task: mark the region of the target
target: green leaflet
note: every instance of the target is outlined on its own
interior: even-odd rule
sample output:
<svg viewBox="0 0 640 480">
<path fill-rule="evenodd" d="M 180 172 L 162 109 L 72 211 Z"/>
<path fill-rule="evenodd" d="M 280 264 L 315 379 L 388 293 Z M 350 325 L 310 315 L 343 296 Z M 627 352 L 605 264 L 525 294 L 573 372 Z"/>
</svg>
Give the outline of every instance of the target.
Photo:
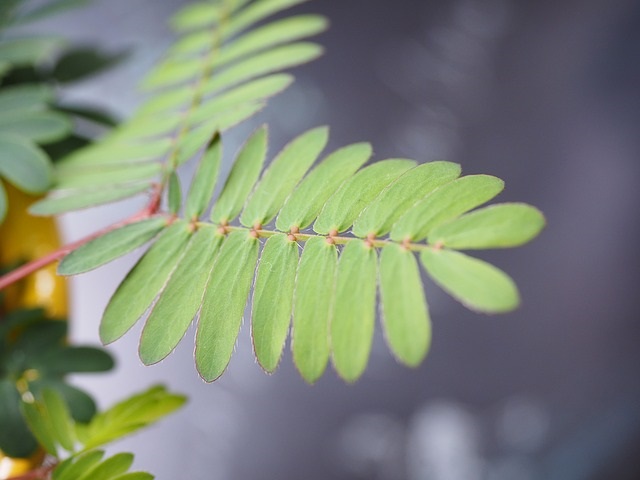
<svg viewBox="0 0 640 480">
<path fill-rule="evenodd" d="M 147 365 L 157 363 L 171 353 L 184 335 L 189 325 L 196 315 L 202 302 L 206 286 L 211 270 L 224 237 L 218 234 L 214 226 L 208 225 L 199 229 L 194 235 L 188 247 L 151 312 L 142 332 L 139 350 L 140 357 L 143 363 Z"/>
<path fill-rule="evenodd" d="M 353 229 L 354 236 L 365 237 L 370 234 L 378 236 L 388 233 L 395 222 L 399 218 L 416 203 L 439 186 L 453 180 L 460 175 L 460 165 L 449 162 L 430 162 L 416 167 L 406 172 L 381 192 L 354 222 Z"/>
<path fill-rule="evenodd" d="M 173 215 L 177 215 L 181 208 L 182 197 L 180 183 L 177 175 L 174 170 L 170 175 L 167 187 L 167 200 L 169 213 Z"/>
<path fill-rule="evenodd" d="M 239 105 L 267 99 L 286 89 L 293 81 L 293 76 L 286 74 L 273 74 L 241 85 L 209 100 L 205 100 L 189 117 L 189 121 L 194 125 L 206 120 L 210 120 L 215 116 Z"/>
<path fill-rule="evenodd" d="M 229 362 L 238 333 L 253 278 L 258 257 L 259 241 L 243 231 L 231 232 L 220 252 L 220 255 L 213 268 L 202 306 L 196 337 L 195 359 L 198 371 L 203 379 L 208 382 L 214 381 L 223 373 Z"/>
<path fill-rule="evenodd" d="M 58 174 L 55 185 L 57 189 L 76 189 L 89 188 L 93 186 L 108 186 L 127 185 L 135 182 L 150 181 L 164 171 L 162 165 L 155 163 L 146 163 L 144 164 L 102 166 L 97 166 L 89 170 L 78 169 L 74 172 L 70 171 L 62 172 L 58 171 Z"/>
<path fill-rule="evenodd" d="M 14 457 L 22 457 L 29 456 L 35 452 L 38 445 L 34 437 L 29 430 L 21 413 L 18 407 L 20 404 L 20 395 L 13 381 L 6 379 L 0 378 L 0 426 L 0 447 L 5 454 Z"/>
<path fill-rule="evenodd" d="M 431 327 L 427 303 L 423 290 L 419 269 L 413 252 L 407 250 L 398 245 L 389 244 L 382 249 L 380 260 L 380 287 L 382 318 L 387 343 L 397 359 L 406 365 L 414 367 L 419 365 L 425 357 L 431 343 Z"/>
<path fill-rule="evenodd" d="M 133 463 L 134 457 L 131 453 L 119 453 L 105 460 L 94 468 L 88 471 L 81 477 L 77 480 L 113 480 L 114 478 L 127 472 Z"/>
<path fill-rule="evenodd" d="M 57 166 L 57 172 L 73 172 L 83 168 L 92 170 L 99 165 L 125 165 L 150 162 L 168 153 L 172 147 L 171 139 L 159 139 L 149 140 L 142 144 L 130 143 L 122 143 L 118 141 L 119 131 L 116 130 L 107 140 L 90 146 L 74 153 L 60 162 Z"/>
<path fill-rule="evenodd" d="M 223 33 L 223 38 L 228 38 L 277 13 L 299 4 L 303 3 L 308 0 L 271 0 L 269 1 L 253 2 L 243 9 L 238 11 L 231 16 L 227 22 L 221 24 L 221 30 Z"/>
<path fill-rule="evenodd" d="M 210 218 L 213 223 L 227 223 L 235 218 L 240 212 L 245 201 L 258 178 L 266 156 L 267 146 L 267 126 L 262 126 L 248 139 L 238 154 L 220 195 L 213 207 Z"/>
<path fill-rule="evenodd" d="M 262 253 L 256 275 L 253 298 L 251 331 L 256 358 L 264 370 L 271 373 L 276 369 L 279 362 L 290 325 L 292 311 L 296 272 L 298 264 L 298 244 L 283 234 L 277 234 L 267 240 Z"/>
<path fill-rule="evenodd" d="M 145 472 L 129 472 L 111 479 L 114 480 L 153 480 L 154 476 L 149 473 Z"/>
<path fill-rule="evenodd" d="M 73 8 L 82 6 L 88 3 L 89 0 L 51 0 L 46 4 L 30 10 L 27 14 L 23 14 L 15 20 L 13 24 L 22 25 L 49 17 Z"/>
<path fill-rule="evenodd" d="M 72 126 L 69 119 L 64 115 L 60 113 L 52 111 L 30 111 L 25 111 L 0 113 L 0 132 L 4 133 L 17 135 L 38 143 L 46 143 L 58 140 L 68 135 L 71 131 Z"/>
<path fill-rule="evenodd" d="M 40 445 L 48 453 L 54 456 L 57 456 L 56 438 L 51 424 L 51 420 L 43 405 L 39 403 L 28 403 L 23 401 L 20 405 L 21 411 L 31 431 Z"/>
<path fill-rule="evenodd" d="M 1 181 L 0 182 L 0 223 L 2 223 L 6 215 L 8 202 L 6 191 Z"/>
<path fill-rule="evenodd" d="M 305 229 L 313 222 L 329 197 L 368 160 L 372 152 L 371 146 L 366 143 L 358 143 L 339 149 L 327 157 L 308 175 L 304 179 L 288 199 L 277 218 L 276 227 L 282 231 L 288 231 L 292 228 Z"/>
<path fill-rule="evenodd" d="M 323 51 L 322 47 L 312 43 L 299 42 L 292 44 L 278 47 L 259 53 L 226 68 L 206 81 L 202 89 L 205 94 L 211 94 L 260 76 L 286 69 L 306 63 L 319 57 Z M 173 108 L 180 105 L 176 97 L 170 100 Z M 170 102 L 167 97 L 164 102 L 164 109 Z"/>
<path fill-rule="evenodd" d="M 504 187 L 504 182 L 498 178 L 487 175 L 471 175 L 460 178 L 442 186 L 416 204 L 397 221 L 391 230 L 390 237 L 395 241 L 402 241 L 406 239 L 419 240 L 425 239 L 432 229 L 488 201 L 501 192 Z"/>
<path fill-rule="evenodd" d="M 89 471 L 97 466 L 104 456 L 104 452 L 99 450 L 95 450 L 81 454 L 76 457 L 72 457 L 66 460 L 57 467 L 53 475 L 53 480 L 77 480 L 84 472 Z"/>
<path fill-rule="evenodd" d="M 173 86 L 189 81 L 195 81 L 202 76 L 207 65 L 211 63 L 215 57 L 215 48 L 204 56 L 200 58 L 186 59 L 178 59 L 170 57 L 153 69 L 142 82 L 141 86 L 144 90 L 151 91 Z M 185 85 L 179 88 L 186 88 Z"/>
<path fill-rule="evenodd" d="M 292 341 L 292 349 L 294 362 L 301 375 L 307 382 L 312 383 L 318 380 L 325 370 L 330 355 L 329 336 L 329 323 L 334 287 L 336 269 L 338 257 L 336 247 L 320 237 L 312 237 L 305 244 L 298 268 L 294 298 Z"/>
<path fill-rule="evenodd" d="M 355 240 L 348 243 L 341 253 L 337 268 L 334 299 L 331 318 L 330 333 L 333 365 L 340 376 L 347 382 L 354 382 L 362 375 L 368 362 L 372 343 L 375 324 L 377 272 L 377 259 L 376 250 L 360 240 Z"/>
<path fill-rule="evenodd" d="M 222 12 L 226 12 L 227 3 L 223 4 L 213 4 L 209 1 L 201 1 L 192 3 L 181 9 L 175 14 L 171 20 L 171 25 L 176 31 L 181 32 L 187 31 L 211 25 L 215 23 L 220 19 Z"/>
<path fill-rule="evenodd" d="M 217 65 L 222 65 L 254 53 L 258 51 L 263 51 L 275 46 L 315 35 L 327 29 L 328 23 L 326 19 L 319 15 L 299 15 L 277 20 L 248 32 L 227 45 L 223 46 L 216 61 Z"/>
<path fill-rule="evenodd" d="M 147 219 L 121 227 L 93 240 L 73 251 L 62 259 L 56 272 L 61 275 L 73 275 L 89 271 L 118 258 L 145 244 L 158 234 L 161 230 L 167 226 L 167 218 L 160 217 Z"/>
<path fill-rule="evenodd" d="M 216 185 L 222 154 L 222 147 L 219 135 L 215 135 L 208 147 L 195 174 L 186 200 L 185 213 L 186 218 L 194 220 L 200 217 L 207 207 L 211 199 Z"/>
<path fill-rule="evenodd" d="M 377 197 L 384 188 L 405 172 L 416 165 L 414 161 L 402 159 L 389 159 L 375 163 L 362 170 L 343 184 L 335 194 L 331 196 L 323 208 L 313 227 L 314 231 L 321 234 L 328 234 L 333 230 L 340 232 L 347 230 L 365 207 Z"/>
<path fill-rule="evenodd" d="M 292 191 L 308 170 L 324 148 L 328 139 L 328 128 L 320 127 L 308 131 L 297 137 L 282 150 L 263 174 L 261 179 L 248 201 L 239 221 L 245 226 L 252 227 L 256 225 L 263 225 L 269 223 L 276 215 Z"/>
<path fill-rule="evenodd" d="M 182 120 L 181 115 L 170 115 L 164 116 L 152 115 L 136 115 L 128 120 L 125 127 L 114 132 L 114 138 L 117 138 L 119 142 L 126 141 L 124 142 L 142 141 L 146 142 L 148 138 L 161 135 L 168 135 L 179 126 Z"/>
<path fill-rule="evenodd" d="M 172 272 L 184 253 L 187 243 L 191 236 L 185 222 L 177 221 L 165 230 L 154 244 L 137 263 L 127 275 L 111 298 L 105 310 L 100 326 L 100 339 L 105 344 L 111 343 L 126 333 L 137 321 L 143 314 L 166 284 Z"/>
<path fill-rule="evenodd" d="M 0 176 L 4 178 L 22 190 L 31 193 L 41 193 L 47 189 L 51 181 L 52 176 L 51 167 L 45 153 L 26 139 L 16 136 L 4 133 L 0 133 Z"/>
<path fill-rule="evenodd" d="M 54 215 L 113 202 L 134 196 L 147 190 L 149 186 L 148 182 L 143 184 L 136 184 L 129 186 L 119 186 L 97 190 L 71 190 L 62 195 L 53 195 L 35 203 L 28 209 L 31 214 L 43 216 Z"/>
<path fill-rule="evenodd" d="M 96 415 L 87 426 L 83 426 L 81 434 L 86 449 L 95 448 L 123 437 L 141 429 L 155 422 L 179 408 L 187 401 L 184 396 L 170 393 L 162 386 L 154 386 L 143 392 L 135 395 L 120 402 L 107 410 Z"/>
<path fill-rule="evenodd" d="M 509 203 L 489 206 L 462 216 L 433 230 L 428 238 L 429 243 L 438 244 L 455 249 L 475 249 L 515 247 L 526 243 L 539 234 L 545 223 L 544 217 L 540 211 L 533 207 L 520 203 Z"/>
<path fill-rule="evenodd" d="M 486 313 L 501 313 L 515 309 L 519 303 L 519 296 L 517 288 L 511 278 L 499 269 L 483 261 L 452 250 L 439 250 L 430 248 L 422 251 L 420 258 L 427 272 L 434 280 L 440 286 L 451 295 L 470 309 Z"/>
<path fill-rule="evenodd" d="M 3 115 L 11 112 L 22 111 L 37 110 L 45 108 L 47 104 L 53 101 L 54 97 L 54 93 L 52 89 L 46 85 L 42 84 L 28 84 L 9 87 L 4 87 L 0 93 L 0 111 Z"/>
<path fill-rule="evenodd" d="M 49 58 L 58 49 L 64 45 L 65 41 L 57 37 L 31 37 L 25 38 L 4 39 L 0 45 L 0 62 L 6 62 L 15 67 L 34 65 L 39 63 Z"/>
<path fill-rule="evenodd" d="M 38 359 L 34 358 L 34 365 L 38 370 L 46 373 L 52 376 L 59 376 L 71 373 L 77 373 L 86 372 L 90 373 L 110 371 L 114 365 L 113 358 L 103 350 L 90 347 L 64 347 L 57 349 L 52 349 L 38 354 Z"/>
<path fill-rule="evenodd" d="M 327 23 L 323 17 L 318 15 L 302 15 L 274 21 L 236 38 L 231 42 L 222 46 L 215 56 L 210 58 L 211 65 L 214 70 L 221 70 L 229 64 L 250 55 L 272 49 L 280 45 L 314 35 L 326 29 Z M 170 59 L 165 65 L 172 61 L 174 62 L 187 61 L 184 57 L 197 53 L 201 55 L 211 49 L 213 38 L 212 33 L 208 31 L 200 31 L 184 37 L 169 51 Z"/>
<path fill-rule="evenodd" d="M 93 400 L 89 395 L 82 391 L 65 383 L 61 380 L 42 378 L 29 383 L 30 389 L 37 398 L 45 389 L 52 389 L 58 392 L 63 396 L 66 403 L 69 407 L 71 415 L 75 421 L 82 422 L 88 422 L 96 412 L 96 406 Z"/>
<path fill-rule="evenodd" d="M 42 399 L 47 410 L 51 425 L 50 431 L 54 434 L 55 439 L 63 448 L 69 452 L 73 452 L 75 444 L 75 433 L 73 429 L 73 423 L 68 408 L 60 394 L 54 390 L 48 389 L 42 390 Z"/>
</svg>

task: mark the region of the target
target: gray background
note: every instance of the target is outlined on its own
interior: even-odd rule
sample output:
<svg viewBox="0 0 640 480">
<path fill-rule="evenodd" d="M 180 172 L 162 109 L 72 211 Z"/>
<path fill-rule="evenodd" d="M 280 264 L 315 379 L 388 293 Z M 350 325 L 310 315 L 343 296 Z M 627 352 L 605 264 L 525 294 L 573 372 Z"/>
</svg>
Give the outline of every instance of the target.
<svg viewBox="0 0 640 480">
<path fill-rule="evenodd" d="M 154 471 L 160 479 L 394 479 L 429 480 L 640 479 L 640 412 L 638 380 L 638 179 L 640 144 L 640 2 L 630 0 L 516 1 L 322 0 L 295 9 L 328 14 L 333 26 L 319 41 L 328 48 L 325 58 L 295 71 L 299 81 L 252 124 L 239 128 L 226 140 L 229 154 L 257 122 L 270 121 L 273 153 L 295 134 L 325 122 L 332 127 L 331 149 L 354 141 L 371 140 L 378 159 L 404 155 L 423 161 L 445 159 L 461 163 L 465 173 L 490 173 L 505 179 L 507 187 L 499 199 L 531 202 L 547 213 L 548 227 L 540 238 L 525 248 L 484 255 L 511 274 L 520 286 L 524 305 L 512 315 L 489 317 L 469 313 L 427 282 L 435 334 L 432 350 L 421 368 L 410 370 L 395 364 L 378 331 L 369 368 L 357 385 L 345 386 L 330 370 L 315 387 L 304 384 L 287 354 L 277 374 L 267 378 L 253 360 L 246 323 L 227 374 L 213 385 L 202 384 L 194 369 L 190 336 L 163 364 L 145 369 L 136 358 L 138 329 L 110 348 L 120 363 L 115 373 L 76 381 L 92 390 L 105 406 L 127 394 L 159 381 L 190 395 L 191 401 L 183 411 L 149 431 L 121 443 L 117 448 L 136 451 L 136 466 Z M 100 43 L 110 50 L 132 48 L 131 60 L 123 67 L 65 93 L 70 98 L 96 100 L 124 117 L 141 101 L 133 86 L 172 40 L 165 17 L 185 2 L 174 0 L 96 0 L 92 6 L 41 26 L 84 42 Z M 117 284 L 139 253 L 73 281 L 73 339 L 96 343 L 100 313 Z M 125 216 L 140 204 L 130 202 L 63 218 L 64 231 L 69 241 Z"/>
</svg>

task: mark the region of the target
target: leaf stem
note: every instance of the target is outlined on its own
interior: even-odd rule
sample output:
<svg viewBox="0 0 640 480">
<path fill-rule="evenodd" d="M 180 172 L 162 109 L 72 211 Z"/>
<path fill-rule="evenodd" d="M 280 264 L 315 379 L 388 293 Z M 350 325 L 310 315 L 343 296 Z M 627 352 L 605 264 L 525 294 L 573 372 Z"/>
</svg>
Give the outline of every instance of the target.
<svg viewBox="0 0 640 480">
<path fill-rule="evenodd" d="M 273 230 L 259 229 L 258 230 L 239 226 L 223 226 L 226 231 L 238 231 L 255 232 L 258 237 L 267 238 L 277 234 L 289 234 L 294 236 L 297 241 L 305 242 L 314 237 L 319 237 L 327 239 L 338 245 L 345 245 L 352 241 L 361 240 L 368 242 L 373 248 L 382 248 L 391 244 L 399 245 L 410 251 L 420 251 L 432 248 L 437 248 L 437 246 L 433 246 L 423 243 L 412 243 L 408 241 L 398 242 L 388 239 L 370 239 L 355 237 L 331 235 L 322 235 L 307 233 L 294 233 L 277 231 Z M 203 225 L 206 223 L 202 223 L 198 225 Z"/>
<path fill-rule="evenodd" d="M 74 242 L 67 244 L 44 256 L 24 264 L 19 267 L 0 277 L 0 291 L 12 284 L 56 261 L 61 259 L 72 251 L 93 240 L 123 226 L 142 220 L 150 218 L 156 215 L 159 207 L 159 196 L 155 191 L 150 202 L 144 209 L 137 213 L 126 219 L 106 227 Z"/>
</svg>

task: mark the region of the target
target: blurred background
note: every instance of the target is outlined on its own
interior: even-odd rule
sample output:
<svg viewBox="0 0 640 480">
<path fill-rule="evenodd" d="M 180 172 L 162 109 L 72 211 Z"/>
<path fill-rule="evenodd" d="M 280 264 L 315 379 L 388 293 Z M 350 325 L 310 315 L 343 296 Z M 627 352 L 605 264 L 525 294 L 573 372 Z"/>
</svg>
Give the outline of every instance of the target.
<svg viewBox="0 0 640 480">
<path fill-rule="evenodd" d="M 319 41 L 328 48 L 324 58 L 295 71 L 298 81 L 252 123 L 234 130 L 226 140 L 226 153 L 232 153 L 257 123 L 270 122 L 273 153 L 295 135 L 320 123 L 332 126 L 331 149 L 365 139 L 373 143 L 377 159 L 404 155 L 422 161 L 447 159 L 461 164 L 465 173 L 489 173 L 505 179 L 507 187 L 498 200 L 530 202 L 545 211 L 549 224 L 539 239 L 522 249 L 487 253 L 483 256 L 510 273 L 522 289 L 523 306 L 511 315 L 486 317 L 468 312 L 427 281 L 435 337 L 431 351 L 421 368 L 413 370 L 396 365 L 378 330 L 369 368 L 358 384 L 346 386 L 331 370 L 312 388 L 298 376 L 288 354 L 276 374 L 268 378 L 253 359 L 248 325 L 244 325 L 228 372 L 212 386 L 202 383 L 194 368 L 189 338 L 162 364 L 145 369 L 136 357 L 139 327 L 109 349 L 118 358 L 118 370 L 107 376 L 77 379 L 105 406 L 150 384 L 162 382 L 191 396 L 188 407 L 162 424 L 117 446 L 135 451 L 137 467 L 155 472 L 158 479 L 188 478 L 192 480 L 238 479 L 515 480 L 636 480 L 640 478 L 640 324 L 638 297 L 640 106 L 640 2 L 632 0 L 484 0 L 325 0 L 306 3 L 295 11 L 326 13 L 333 26 Z M 129 60 L 118 68 L 64 93 L 67 98 L 99 103 L 124 119 L 142 100 L 134 86 L 173 40 L 165 20 L 184 0 L 95 0 L 88 7 L 40 24 L 39 28 L 114 51 L 131 50 Z M 73 281 L 73 336 L 76 341 L 97 343 L 100 314 L 118 282 L 133 264 L 139 252 Z M 63 217 L 65 237 L 71 241 L 129 214 L 141 205 L 131 202 Z"/>
</svg>

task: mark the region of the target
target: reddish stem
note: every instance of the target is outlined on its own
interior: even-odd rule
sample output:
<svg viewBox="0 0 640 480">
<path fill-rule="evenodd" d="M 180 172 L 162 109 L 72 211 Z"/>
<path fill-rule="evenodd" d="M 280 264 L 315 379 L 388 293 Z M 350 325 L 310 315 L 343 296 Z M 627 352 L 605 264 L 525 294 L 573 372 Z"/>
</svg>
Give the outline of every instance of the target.
<svg viewBox="0 0 640 480">
<path fill-rule="evenodd" d="M 21 475 L 7 478 L 9 480 L 45 480 L 49 478 L 49 475 L 57 465 L 57 461 L 56 463 L 42 467 L 36 469 Z"/>
<path fill-rule="evenodd" d="M 31 261 L 0 277 L 0 291 L 34 272 L 41 269 L 54 262 L 59 260 L 74 250 L 87 243 L 112 231 L 125 225 L 149 218 L 157 212 L 160 206 L 161 188 L 156 187 L 153 193 L 149 204 L 142 210 L 136 214 L 122 221 L 109 226 L 79 240 L 63 246 L 47 255 Z"/>
</svg>

